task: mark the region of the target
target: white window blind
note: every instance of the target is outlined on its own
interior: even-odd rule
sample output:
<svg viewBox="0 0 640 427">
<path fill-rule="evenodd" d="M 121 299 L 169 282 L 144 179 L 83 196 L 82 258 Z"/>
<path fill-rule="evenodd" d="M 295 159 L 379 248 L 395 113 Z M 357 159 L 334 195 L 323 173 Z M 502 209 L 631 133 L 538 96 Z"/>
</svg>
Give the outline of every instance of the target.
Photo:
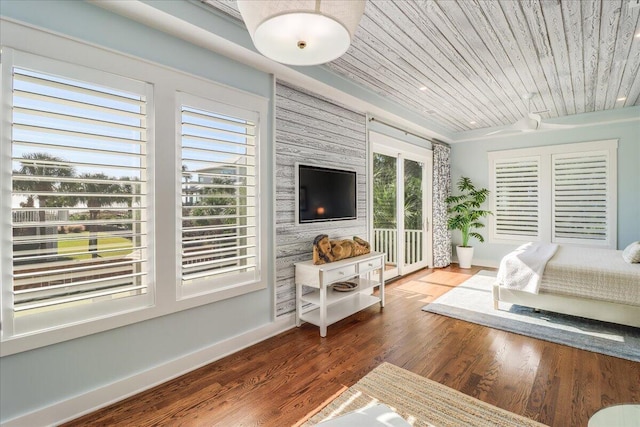
<svg viewBox="0 0 640 427">
<path fill-rule="evenodd" d="M 553 155 L 552 159 L 553 167 L 553 233 L 554 241 L 559 242 L 593 241 L 606 242 L 608 238 L 608 183 L 609 177 L 608 152 L 590 152 L 592 153 L 561 154 Z"/>
<path fill-rule="evenodd" d="M 68 70 L 68 74 L 51 74 L 15 66 L 12 70 L 13 95 L 11 148 L 12 164 L 12 299 L 4 333 L 17 334 L 89 319 L 146 305 L 149 301 L 146 181 L 147 103 L 146 84 L 100 73 L 101 83 L 81 80 L 82 68 L 58 63 L 57 69 Z M 116 82 L 113 86 L 104 81 Z M 121 80 L 124 90 L 118 87 Z"/>
<path fill-rule="evenodd" d="M 181 181 L 181 258 L 182 296 L 258 281 L 259 267 L 257 226 L 259 213 L 257 196 L 256 117 L 255 113 L 225 106 L 214 102 L 185 94 L 182 99 L 186 101 L 181 107 L 181 150 L 182 154 Z"/>
<path fill-rule="evenodd" d="M 530 241 L 565 243 L 613 248 L 617 248 L 617 139 L 545 146 L 488 152 L 491 208 L 495 214 L 490 218 L 491 241 L 499 243 L 525 242 Z"/>
<path fill-rule="evenodd" d="M 539 159 L 535 158 L 524 159 L 500 160 L 495 162 L 494 169 L 495 173 L 494 190 L 493 189 L 495 224 L 494 231 L 495 235 L 501 238 L 514 238 L 519 239 L 533 237 L 537 238 L 539 231 L 539 187 L 540 183 L 539 176 Z"/>
</svg>

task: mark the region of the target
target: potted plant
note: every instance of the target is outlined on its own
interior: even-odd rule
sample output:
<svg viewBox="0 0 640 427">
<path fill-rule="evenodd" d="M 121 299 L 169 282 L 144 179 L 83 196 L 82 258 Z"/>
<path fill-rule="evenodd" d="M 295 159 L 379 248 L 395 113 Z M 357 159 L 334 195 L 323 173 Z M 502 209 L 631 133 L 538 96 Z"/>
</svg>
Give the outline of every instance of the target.
<svg viewBox="0 0 640 427">
<path fill-rule="evenodd" d="M 460 230 L 462 234 L 462 244 L 456 247 L 456 252 L 458 259 L 460 268 L 470 268 L 473 255 L 473 247 L 469 245 L 469 237 L 473 237 L 481 242 L 485 242 L 483 236 L 473 230 L 485 227 L 479 220 L 493 213 L 489 211 L 480 209 L 481 205 L 485 202 L 489 192 L 486 188 L 476 189 L 469 177 L 461 177 L 457 183 L 457 187 L 461 194 L 447 197 L 445 201 L 448 205 L 448 228 L 451 230 Z"/>
</svg>

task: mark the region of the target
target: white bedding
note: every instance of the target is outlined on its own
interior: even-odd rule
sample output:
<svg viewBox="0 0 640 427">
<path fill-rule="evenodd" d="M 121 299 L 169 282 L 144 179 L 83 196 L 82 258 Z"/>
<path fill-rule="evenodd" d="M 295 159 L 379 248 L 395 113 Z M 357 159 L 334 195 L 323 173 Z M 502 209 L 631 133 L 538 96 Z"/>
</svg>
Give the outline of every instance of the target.
<svg viewBox="0 0 640 427">
<path fill-rule="evenodd" d="M 640 264 L 634 264 L 626 263 L 622 257 L 622 251 L 607 249 L 602 249 L 566 246 L 560 246 L 555 254 L 547 263 L 538 292 L 587 298 L 625 304 L 640 306 Z"/>
<path fill-rule="evenodd" d="M 544 270 L 547 263 L 556 252 L 558 245 L 529 242 L 520 246 L 515 250 L 505 256 L 501 261 L 497 277 L 500 284 L 507 288 L 537 294 L 539 291 Z"/>
</svg>

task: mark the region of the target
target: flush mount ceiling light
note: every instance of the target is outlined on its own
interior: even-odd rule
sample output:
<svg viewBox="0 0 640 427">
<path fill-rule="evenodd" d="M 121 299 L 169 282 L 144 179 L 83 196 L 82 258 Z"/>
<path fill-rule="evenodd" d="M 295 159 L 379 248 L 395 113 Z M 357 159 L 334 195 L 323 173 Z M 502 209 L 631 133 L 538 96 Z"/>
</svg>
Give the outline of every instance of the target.
<svg viewBox="0 0 640 427">
<path fill-rule="evenodd" d="M 237 5 L 257 50 L 265 56 L 282 63 L 292 65 L 316 65 L 331 61 L 339 57 L 347 51 L 365 8 L 365 0 L 265 0 L 261 1 L 249 0 L 238 0 Z"/>
</svg>

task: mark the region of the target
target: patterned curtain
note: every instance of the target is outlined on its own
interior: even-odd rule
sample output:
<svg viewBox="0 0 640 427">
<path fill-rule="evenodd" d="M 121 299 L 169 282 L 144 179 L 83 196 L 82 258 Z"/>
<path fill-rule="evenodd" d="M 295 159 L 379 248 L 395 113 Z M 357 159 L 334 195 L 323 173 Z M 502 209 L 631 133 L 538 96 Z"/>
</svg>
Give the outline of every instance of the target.
<svg viewBox="0 0 640 427">
<path fill-rule="evenodd" d="M 447 224 L 447 207 L 445 200 L 451 193 L 450 146 L 440 143 L 433 143 L 433 225 L 432 229 L 433 249 L 433 267 L 447 267 L 451 262 L 451 233 L 448 229 Z"/>
</svg>

